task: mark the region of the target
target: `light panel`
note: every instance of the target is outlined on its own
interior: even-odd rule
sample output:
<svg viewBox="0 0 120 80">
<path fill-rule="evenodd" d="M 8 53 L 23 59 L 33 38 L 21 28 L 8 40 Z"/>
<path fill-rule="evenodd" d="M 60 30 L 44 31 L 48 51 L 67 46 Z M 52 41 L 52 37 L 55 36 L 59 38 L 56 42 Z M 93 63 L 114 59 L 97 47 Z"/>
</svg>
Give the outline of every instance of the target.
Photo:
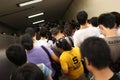
<svg viewBox="0 0 120 80">
<path fill-rule="evenodd" d="M 31 18 L 43 15 L 45 14 L 42 12 L 37 14 L 29 16 L 27 17 L 30 18 Z"/>
<path fill-rule="evenodd" d="M 46 20 L 42 20 L 38 21 L 32 23 L 35 24 L 36 24 L 44 22 Z"/>
<path fill-rule="evenodd" d="M 29 5 L 36 3 L 43 1 L 44 0 L 34 0 L 26 2 L 25 2 L 17 5 L 19 6 L 20 7 L 21 7 Z"/>
</svg>

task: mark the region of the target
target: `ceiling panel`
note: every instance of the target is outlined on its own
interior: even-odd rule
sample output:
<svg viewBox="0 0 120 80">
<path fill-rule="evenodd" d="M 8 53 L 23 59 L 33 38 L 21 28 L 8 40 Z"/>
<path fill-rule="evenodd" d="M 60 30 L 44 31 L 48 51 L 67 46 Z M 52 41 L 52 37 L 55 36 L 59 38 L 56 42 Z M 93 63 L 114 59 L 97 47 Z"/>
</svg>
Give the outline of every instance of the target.
<svg viewBox="0 0 120 80">
<path fill-rule="evenodd" d="M 47 21 L 56 20 L 60 20 L 63 16 L 65 12 L 68 8 L 72 1 L 73 0 L 43 0 L 43 2 L 41 2 L 31 5 L 23 7 L 18 7 L 16 4 L 27 1 L 30 1 L 28 0 L 0 0 L 0 22 L 2 22 L 6 24 L 15 29 L 22 30 L 20 29 L 25 29 L 27 27 L 32 26 L 36 26 L 32 24 L 33 22 L 38 20 L 45 19 Z M 43 16 L 35 17 L 37 18 L 28 19 L 27 16 L 38 13 L 40 12 L 44 12 L 45 13 Z"/>
</svg>

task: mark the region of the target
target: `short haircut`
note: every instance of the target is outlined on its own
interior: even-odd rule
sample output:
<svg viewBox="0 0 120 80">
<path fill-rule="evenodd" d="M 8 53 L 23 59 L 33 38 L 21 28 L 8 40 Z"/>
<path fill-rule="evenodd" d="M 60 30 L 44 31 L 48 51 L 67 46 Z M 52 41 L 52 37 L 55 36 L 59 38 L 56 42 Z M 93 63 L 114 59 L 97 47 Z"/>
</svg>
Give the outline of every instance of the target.
<svg viewBox="0 0 120 80">
<path fill-rule="evenodd" d="M 11 78 L 11 80 L 44 80 L 44 76 L 43 73 L 39 67 L 36 67 L 38 66 L 32 63 L 27 63 L 22 66 L 18 68 L 17 69 L 16 71 L 12 73 Z"/>
<path fill-rule="evenodd" d="M 113 14 L 115 16 L 116 20 L 116 25 L 119 26 L 120 24 L 120 13 L 116 12 L 111 12 L 111 14 Z"/>
<path fill-rule="evenodd" d="M 115 16 L 113 14 L 109 13 L 104 13 L 100 15 L 98 19 L 98 23 L 100 26 L 100 24 L 107 28 L 111 28 L 110 29 L 114 28 L 115 24 Z"/>
<path fill-rule="evenodd" d="M 64 51 L 68 51 L 72 49 L 72 47 L 67 41 L 65 38 L 61 38 L 56 42 L 56 46 L 59 48 L 63 49 Z"/>
<path fill-rule="evenodd" d="M 40 30 L 40 36 L 42 37 L 46 37 L 48 32 L 47 28 L 43 27 L 41 27 Z"/>
<path fill-rule="evenodd" d="M 18 44 L 13 44 L 9 46 L 6 50 L 6 55 L 9 60 L 14 64 L 18 66 L 20 66 L 24 64 L 25 62 L 26 64 L 27 59 L 25 50 L 22 45 Z"/>
<path fill-rule="evenodd" d="M 92 65 L 98 69 L 102 69 L 109 66 L 110 65 L 112 60 L 111 61 L 110 49 L 108 45 L 105 40 L 101 39 L 103 38 L 95 37 L 90 37 L 86 39 L 85 39 L 81 45 L 80 49 L 81 47 L 81 50 L 82 56 L 87 58 L 88 60 Z"/>
<path fill-rule="evenodd" d="M 56 36 L 60 31 L 58 27 L 54 27 L 56 28 L 52 28 L 50 31 L 53 36 Z"/>
<path fill-rule="evenodd" d="M 87 12 L 85 11 L 80 11 L 79 13 L 78 11 L 77 18 L 77 19 L 80 25 L 82 25 L 86 24 L 86 23 L 88 16 Z"/>
<path fill-rule="evenodd" d="M 29 34 L 31 37 L 34 37 L 36 32 L 35 33 L 35 29 L 31 27 L 28 27 L 25 31 L 25 33 Z"/>
<path fill-rule="evenodd" d="M 98 25 L 98 18 L 97 17 L 93 17 L 88 21 L 95 27 L 99 26 Z"/>
<path fill-rule="evenodd" d="M 28 50 L 31 50 L 33 47 L 33 42 L 32 38 L 29 34 L 25 34 L 20 37 L 20 41 L 24 48 Z"/>
</svg>

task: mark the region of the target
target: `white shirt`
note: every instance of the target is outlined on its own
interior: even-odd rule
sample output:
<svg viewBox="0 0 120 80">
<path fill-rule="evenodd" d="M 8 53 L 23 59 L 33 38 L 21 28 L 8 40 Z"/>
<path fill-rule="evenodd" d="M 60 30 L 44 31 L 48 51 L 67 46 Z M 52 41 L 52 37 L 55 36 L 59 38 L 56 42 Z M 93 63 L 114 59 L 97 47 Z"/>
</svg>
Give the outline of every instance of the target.
<svg viewBox="0 0 120 80">
<path fill-rule="evenodd" d="M 81 43 L 87 38 L 93 36 L 97 36 L 97 38 L 100 34 L 100 31 L 95 27 L 89 27 L 85 29 L 80 29 L 75 32 L 73 36 L 74 46 L 76 47 L 80 47 Z"/>
<path fill-rule="evenodd" d="M 50 39 L 47 43 L 47 39 L 43 40 L 36 40 L 34 43 L 34 47 L 38 47 L 43 45 L 47 47 L 51 48 L 51 47 L 53 43 Z"/>
</svg>

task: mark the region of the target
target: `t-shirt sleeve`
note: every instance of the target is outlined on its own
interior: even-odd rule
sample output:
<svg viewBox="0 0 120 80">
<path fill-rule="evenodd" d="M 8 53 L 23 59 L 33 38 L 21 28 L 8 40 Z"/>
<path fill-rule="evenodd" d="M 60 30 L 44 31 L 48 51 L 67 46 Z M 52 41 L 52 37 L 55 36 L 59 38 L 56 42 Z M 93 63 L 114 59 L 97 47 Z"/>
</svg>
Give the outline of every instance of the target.
<svg viewBox="0 0 120 80">
<path fill-rule="evenodd" d="M 49 68 L 42 63 L 41 64 L 37 64 L 37 65 L 42 71 L 44 75 L 44 78 L 47 79 L 50 75 L 51 77 L 52 72 Z"/>
</svg>

